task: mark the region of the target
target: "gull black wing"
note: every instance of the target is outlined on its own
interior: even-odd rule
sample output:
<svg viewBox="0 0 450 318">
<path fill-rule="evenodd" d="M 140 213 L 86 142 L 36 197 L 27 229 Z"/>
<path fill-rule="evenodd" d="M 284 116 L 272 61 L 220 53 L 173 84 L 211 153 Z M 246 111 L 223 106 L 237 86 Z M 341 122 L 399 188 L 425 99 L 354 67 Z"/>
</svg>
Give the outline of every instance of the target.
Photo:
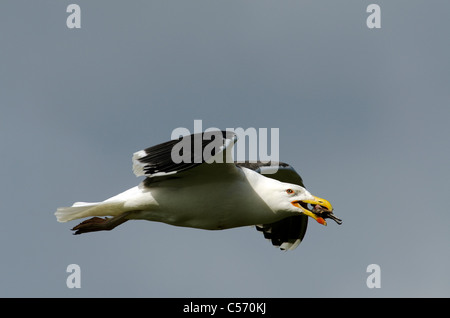
<svg viewBox="0 0 450 318">
<path fill-rule="evenodd" d="M 211 131 L 188 135 L 156 145 L 134 153 L 133 158 L 133 171 L 136 176 L 147 176 L 148 178 L 172 175 L 198 166 L 209 160 L 220 153 L 228 147 L 231 148 L 238 138 L 234 133 L 227 131 Z"/>
</svg>

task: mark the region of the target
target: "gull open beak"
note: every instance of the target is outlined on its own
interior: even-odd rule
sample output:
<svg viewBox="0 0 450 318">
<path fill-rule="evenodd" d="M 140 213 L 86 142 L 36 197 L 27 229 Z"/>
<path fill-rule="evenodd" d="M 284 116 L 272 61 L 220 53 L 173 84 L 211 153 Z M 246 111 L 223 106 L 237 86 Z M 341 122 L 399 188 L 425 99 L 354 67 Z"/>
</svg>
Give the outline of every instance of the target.
<svg viewBox="0 0 450 318">
<path fill-rule="evenodd" d="M 296 201 L 290 202 L 295 206 L 301 209 L 305 215 L 308 215 L 319 223 L 326 226 L 327 224 L 324 218 L 330 218 L 334 220 L 337 224 L 342 224 L 342 220 L 336 217 L 333 213 L 333 207 L 328 200 L 313 196 L 315 198 L 311 200 Z M 308 209 L 308 204 L 312 205 L 312 209 Z"/>
</svg>

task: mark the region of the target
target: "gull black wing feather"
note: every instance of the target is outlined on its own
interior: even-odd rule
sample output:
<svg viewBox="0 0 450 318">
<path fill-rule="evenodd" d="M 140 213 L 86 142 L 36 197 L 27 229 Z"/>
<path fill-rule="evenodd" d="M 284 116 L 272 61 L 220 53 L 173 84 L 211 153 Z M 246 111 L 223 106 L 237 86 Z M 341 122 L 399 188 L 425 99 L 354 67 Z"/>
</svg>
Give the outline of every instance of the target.
<svg viewBox="0 0 450 318">
<path fill-rule="evenodd" d="M 194 168 L 209 160 L 236 142 L 237 138 L 234 133 L 227 131 L 212 131 L 188 135 L 156 145 L 134 153 L 133 158 L 133 171 L 136 176 L 146 176 L 150 178 L 170 175 Z"/>
<path fill-rule="evenodd" d="M 244 167 L 255 171 L 267 177 L 275 179 L 283 182 L 295 184 L 305 187 L 302 179 L 300 175 L 296 172 L 294 168 L 288 164 L 283 162 L 272 162 L 264 163 L 257 161 L 259 162 L 240 162 L 236 163 L 237 166 Z"/>
<path fill-rule="evenodd" d="M 301 242 L 306 232 L 308 221 L 308 217 L 303 215 L 296 216 L 292 216 L 270 224 L 256 225 L 256 230 L 263 232 L 265 238 L 270 240 L 274 246 L 279 247 L 283 250 L 292 250 L 296 248 Z"/>
<path fill-rule="evenodd" d="M 291 216 L 276 222 L 268 224 L 256 225 L 256 230 L 263 232 L 265 238 L 271 240 L 273 245 L 283 250 L 294 250 L 302 241 L 307 229 L 308 217 L 305 215 L 300 214 L 300 215 Z M 246 162 L 241 163 L 237 163 L 238 166 L 250 169 L 262 174 L 267 177 L 275 179 L 280 181 L 299 185 L 304 187 L 303 181 L 300 175 L 289 164 L 281 162 L 277 163 L 264 163 L 258 162 L 254 163 Z"/>
</svg>

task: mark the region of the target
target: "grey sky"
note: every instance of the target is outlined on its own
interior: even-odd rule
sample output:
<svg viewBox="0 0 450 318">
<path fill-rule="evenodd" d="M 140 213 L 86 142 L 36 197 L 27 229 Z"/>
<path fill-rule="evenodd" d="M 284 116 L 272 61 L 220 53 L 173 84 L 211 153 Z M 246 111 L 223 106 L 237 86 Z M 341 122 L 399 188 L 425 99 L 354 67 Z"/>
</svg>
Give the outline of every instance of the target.
<svg viewBox="0 0 450 318">
<path fill-rule="evenodd" d="M 71 30 L 66 27 L 68 1 L 3 1 L 0 6 L 0 147 L 2 151 L 0 205 L 2 220 L 0 224 L 0 297 L 435 297 L 450 297 L 449 215 L 447 209 L 450 149 L 450 73 L 448 29 L 449 3 L 442 1 L 377 1 L 381 8 L 382 29 L 370 30 L 366 25 L 368 1 L 75 1 L 81 8 L 81 29 Z M 204 128 L 280 128 L 280 160 L 292 163 L 311 192 L 330 201 L 344 224 L 324 227 L 311 221 L 304 242 L 293 252 L 282 252 L 271 246 L 253 227 L 214 232 L 174 227 L 163 224 L 140 221 L 129 222 L 110 232 L 72 236 L 70 230 L 77 222 L 58 224 L 53 214 L 57 207 L 70 205 L 76 201 L 101 201 L 139 183 L 131 169 L 132 152 L 170 139 L 171 131 L 179 126 L 193 130 L 194 119 L 201 119 Z M 66 267 L 73 263 L 81 265 L 81 289 L 66 288 Z M 367 265 L 378 264 L 381 268 L 381 289 L 366 288 Z"/>
</svg>

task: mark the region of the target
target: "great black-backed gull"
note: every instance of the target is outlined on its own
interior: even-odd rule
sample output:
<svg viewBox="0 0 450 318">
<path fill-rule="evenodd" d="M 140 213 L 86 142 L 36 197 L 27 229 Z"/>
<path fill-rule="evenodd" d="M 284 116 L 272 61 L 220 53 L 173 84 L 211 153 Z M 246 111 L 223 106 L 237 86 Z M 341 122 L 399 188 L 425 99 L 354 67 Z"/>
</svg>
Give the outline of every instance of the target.
<svg viewBox="0 0 450 318">
<path fill-rule="evenodd" d="M 178 226 L 212 230 L 219 230 L 252 225 L 276 246 L 283 250 L 293 250 L 301 243 L 306 231 L 309 216 L 325 226 L 327 217 L 341 224 L 341 220 L 334 215 L 332 205 L 326 200 L 315 196 L 306 190 L 301 177 L 291 166 L 285 163 L 237 162 L 230 161 L 232 147 L 237 140 L 236 134 L 228 131 L 195 134 L 166 142 L 137 152 L 132 156 L 134 175 L 146 177 L 139 185 L 101 202 L 90 203 L 76 202 L 70 207 L 58 208 L 55 214 L 59 222 L 65 222 L 80 218 L 91 217 L 73 228 L 75 234 L 106 230 L 110 230 L 129 220 L 136 219 L 155 221 Z M 174 152 L 187 160 L 174 160 Z"/>
</svg>

